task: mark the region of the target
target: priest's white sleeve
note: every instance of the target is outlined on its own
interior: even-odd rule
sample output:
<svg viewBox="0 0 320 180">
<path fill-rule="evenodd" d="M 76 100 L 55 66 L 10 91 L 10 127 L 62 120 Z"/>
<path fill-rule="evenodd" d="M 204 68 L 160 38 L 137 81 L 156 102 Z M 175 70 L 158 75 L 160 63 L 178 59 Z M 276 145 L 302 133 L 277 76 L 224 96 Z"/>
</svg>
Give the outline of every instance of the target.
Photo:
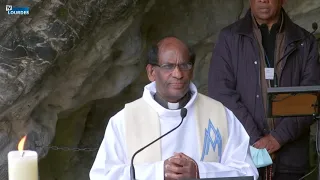
<svg viewBox="0 0 320 180">
<path fill-rule="evenodd" d="M 99 149 L 95 160 L 89 174 L 91 180 L 130 180 L 130 165 L 131 157 L 129 158 L 127 157 L 126 148 L 124 137 L 124 114 L 123 110 L 122 110 L 110 119 L 106 129 L 104 137 Z M 158 180 L 164 180 L 163 161 L 160 161 L 155 163 L 149 164 L 145 164 L 135 165 L 135 174 L 137 180 L 151 179 Z"/>
<path fill-rule="evenodd" d="M 227 117 L 228 121 L 228 129 L 229 135 L 227 144 L 221 158 L 221 163 L 196 161 L 198 165 L 199 169 L 200 178 L 228 177 L 245 176 L 254 176 L 255 180 L 258 178 L 258 172 L 251 158 L 250 150 L 249 145 L 249 137 L 246 131 L 239 120 L 236 117 L 230 110 L 226 108 Z"/>
</svg>

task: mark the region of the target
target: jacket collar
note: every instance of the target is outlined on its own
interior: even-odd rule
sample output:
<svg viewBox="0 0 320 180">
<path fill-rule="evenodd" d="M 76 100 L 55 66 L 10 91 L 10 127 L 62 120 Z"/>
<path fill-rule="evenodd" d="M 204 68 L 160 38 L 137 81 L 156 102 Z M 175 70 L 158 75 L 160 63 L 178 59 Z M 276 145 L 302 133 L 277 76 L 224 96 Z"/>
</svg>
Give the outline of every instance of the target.
<svg viewBox="0 0 320 180">
<path fill-rule="evenodd" d="M 285 34 L 285 39 L 286 45 L 290 44 L 293 42 L 298 41 L 304 38 L 304 35 L 302 31 L 301 32 L 299 28 L 297 28 L 297 25 L 292 22 L 292 21 L 282 7 L 283 21 L 283 23 L 281 28 Z M 240 23 L 237 30 L 236 29 L 236 33 L 250 37 L 253 39 L 256 37 L 254 37 L 253 28 L 253 21 L 251 13 L 251 9 L 249 9 L 246 14 L 244 18 L 243 18 L 238 22 Z"/>
</svg>

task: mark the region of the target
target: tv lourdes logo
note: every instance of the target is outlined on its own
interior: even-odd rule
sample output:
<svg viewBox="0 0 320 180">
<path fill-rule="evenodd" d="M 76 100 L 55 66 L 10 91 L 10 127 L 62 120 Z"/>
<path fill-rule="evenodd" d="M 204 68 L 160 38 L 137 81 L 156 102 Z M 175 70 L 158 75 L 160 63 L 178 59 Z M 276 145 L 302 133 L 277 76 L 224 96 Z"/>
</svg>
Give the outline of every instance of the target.
<svg viewBox="0 0 320 180">
<path fill-rule="evenodd" d="M 203 161 L 205 156 L 209 154 L 210 148 L 212 148 L 212 150 L 218 154 L 219 162 L 221 161 L 222 151 L 222 138 L 219 129 L 214 127 L 214 126 L 211 120 L 209 118 L 208 126 L 209 127 L 205 129 L 204 143 L 202 153 L 201 161 Z"/>
<path fill-rule="evenodd" d="M 29 15 L 29 7 L 14 7 L 11 5 L 6 5 L 6 10 L 8 13 L 8 15 Z"/>
<path fill-rule="evenodd" d="M 12 9 L 12 5 L 6 5 L 6 11 L 11 11 Z"/>
</svg>

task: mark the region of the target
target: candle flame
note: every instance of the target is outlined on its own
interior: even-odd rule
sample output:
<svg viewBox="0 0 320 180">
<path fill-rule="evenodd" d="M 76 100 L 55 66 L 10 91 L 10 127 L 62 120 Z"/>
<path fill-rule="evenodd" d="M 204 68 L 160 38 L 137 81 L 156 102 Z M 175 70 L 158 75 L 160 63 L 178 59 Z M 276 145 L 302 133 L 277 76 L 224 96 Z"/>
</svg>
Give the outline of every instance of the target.
<svg viewBox="0 0 320 180">
<path fill-rule="evenodd" d="M 19 151 L 23 151 L 24 149 L 24 145 L 26 140 L 26 136 L 24 136 L 20 141 L 18 145 L 18 149 Z"/>
</svg>

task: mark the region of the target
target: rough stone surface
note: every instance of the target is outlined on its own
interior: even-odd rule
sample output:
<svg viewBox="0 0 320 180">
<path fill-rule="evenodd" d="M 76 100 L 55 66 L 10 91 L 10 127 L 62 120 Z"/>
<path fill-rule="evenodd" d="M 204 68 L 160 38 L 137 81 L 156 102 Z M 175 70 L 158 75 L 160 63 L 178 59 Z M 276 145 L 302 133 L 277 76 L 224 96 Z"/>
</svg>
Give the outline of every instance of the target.
<svg viewBox="0 0 320 180">
<path fill-rule="evenodd" d="M 19 141 L 26 133 L 28 137 L 25 148 L 35 150 L 39 153 L 40 160 L 39 167 L 41 180 L 88 180 L 88 173 L 96 154 L 96 150 L 84 151 L 80 148 L 98 148 L 102 139 L 109 118 L 122 108 L 125 102 L 129 102 L 142 95 L 143 86 L 148 82 L 144 69 L 147 48 L 164 36 L 173 35 L 185 41 L 193 47 L 197 55 L 194 77 L 194 82 L 203 94 L 207 92 L 207 76 L 211 55 L 218 33 L 222 28 L 243 16 L 248 8 L 248 0 L 187 0 L 155 0 L 37 0 L 27 1 L 13 0 L 0 0 L 3 11 L 0 11 L 0 180 L 7 180 L 7 153 L 12 150 L 16 150 Z M 311 32 L 311 22 L 317 22 L 320 26 L 320 0 L 290 0 L 285 8 L 294 21 Z M 30 7 L 30 16 L 7 15 L 5 11 L 5 4 Z M 67 147 L 73 147 L 78 149 L 55 149 L 50 146 Z"/>
</svg>

